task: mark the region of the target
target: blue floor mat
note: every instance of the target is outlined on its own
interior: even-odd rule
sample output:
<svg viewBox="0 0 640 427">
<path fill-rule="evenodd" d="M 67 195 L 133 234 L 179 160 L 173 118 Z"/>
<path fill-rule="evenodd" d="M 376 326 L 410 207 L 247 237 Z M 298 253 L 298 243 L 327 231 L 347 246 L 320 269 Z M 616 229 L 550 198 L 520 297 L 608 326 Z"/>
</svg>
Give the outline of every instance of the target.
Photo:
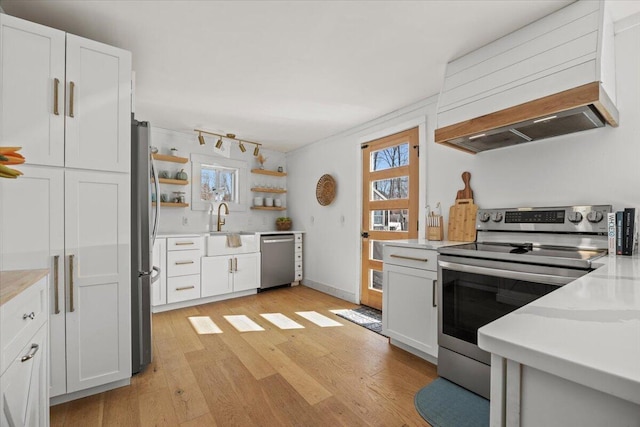
<svg viewBox="0 0 640 427">
<path fill-rule="evenodd" d="M 438 378 L 417 392 L 414 400 L 415 406 L 419 414 L 434 427 L 480 427 L 489 426 L 489 401 L 461 387 L 442 378 Z"/>
</svg>

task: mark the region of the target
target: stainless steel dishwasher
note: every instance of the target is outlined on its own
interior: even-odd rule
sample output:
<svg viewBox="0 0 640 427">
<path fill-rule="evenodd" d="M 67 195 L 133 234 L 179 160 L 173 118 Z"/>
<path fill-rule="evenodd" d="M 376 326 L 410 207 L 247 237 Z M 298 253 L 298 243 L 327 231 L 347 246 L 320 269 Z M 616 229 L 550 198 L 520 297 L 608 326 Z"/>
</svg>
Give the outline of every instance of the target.
<svg viewBox="0 0 640 427">
<path fill-rule="evenodd" d="M 295 253 L 294 234 L 274 234 L 272 235 L 262 235 L 260 243 L 261 257 L 261 273 L 260 290 L 287 284 L 291 284 L 295 279 Z"/>
</svg>

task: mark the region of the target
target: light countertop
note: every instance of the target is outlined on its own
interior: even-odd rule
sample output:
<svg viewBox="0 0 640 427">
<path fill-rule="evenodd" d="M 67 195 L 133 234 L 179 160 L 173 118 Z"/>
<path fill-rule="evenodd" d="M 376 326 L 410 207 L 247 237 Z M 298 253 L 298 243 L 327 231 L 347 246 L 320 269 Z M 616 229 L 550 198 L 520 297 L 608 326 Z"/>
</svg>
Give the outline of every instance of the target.
<svg viewBox="0 0 640 427">
<path fill-rule="evenodd" d="M 640 405 L 640 256 L 636 255 L 632 257 L 615 256 L 599 258 L 593 266 L 602 265 L 594 271 L 479 329 L 478 334 L 478 346 L 484 350 L 549 373 L 635 403 Z"/>
<path fill-rule="evenodd" d="M 178 231 L 174 232 L 164 232 L 158 233 L 158 238 L 177 237 L 194 237 L 205 236 L 209 235 L 209 232 L 181 232 Z M 255 233 L 256 235 L 273 234 L 289 234 L 304 233 L 306 232 L 298 230 L 282 231 L 275 231 L 277 230 L 269 231 L 243 231 L 238 232 L 247 233 Z M 227 232 L 232 233 L 236 231 L 222 230 L 222 232 Z"/>
<path fill-rule="evenodd" d="M 436 250 L 441 247 L 463 244 L 470 242 L 449 241 L 445 240 L 439 241 L 428 240 L 424 238 L 419 238 L 417 239 L 411 239 L 391 240 L 383 241 L 384 245 L 385 245 L 414 248 L 421 249 Z"/>
<path fill-rule="evenodd" d="M 35 270 L 26 270 L 0 271 L 0 306 L 6 303 L 29 287 L 50 273 L 48 269 L 37 269 Z"/>
</svg>

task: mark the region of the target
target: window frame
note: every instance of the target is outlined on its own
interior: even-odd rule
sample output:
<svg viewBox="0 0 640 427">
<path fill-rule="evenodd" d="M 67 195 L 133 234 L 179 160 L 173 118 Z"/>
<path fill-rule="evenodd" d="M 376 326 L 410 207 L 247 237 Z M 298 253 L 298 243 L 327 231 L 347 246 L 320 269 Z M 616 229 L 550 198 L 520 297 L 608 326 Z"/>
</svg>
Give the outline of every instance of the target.
<svg viewBox="0 0 640 427">
<path fill-rule="evenodd" d="M 191 154 L 192 171 L 191 194 L 191 210 L 198 211 L 208 211 L 212 202 L 206 201 L 202 201 L 200 197 L 201 193 L 200 189 L 202 165 L 206 165 L 230 169 L 236 169 L 237 173 L 237 188 L 238 196 L 236 202 L 226 202 L 230 211 L 245 211 L 249 209 L 248 172 L 248 166 L 246 161 L 230 159 L 223 157 L 213 155 Z"/>
</svg>

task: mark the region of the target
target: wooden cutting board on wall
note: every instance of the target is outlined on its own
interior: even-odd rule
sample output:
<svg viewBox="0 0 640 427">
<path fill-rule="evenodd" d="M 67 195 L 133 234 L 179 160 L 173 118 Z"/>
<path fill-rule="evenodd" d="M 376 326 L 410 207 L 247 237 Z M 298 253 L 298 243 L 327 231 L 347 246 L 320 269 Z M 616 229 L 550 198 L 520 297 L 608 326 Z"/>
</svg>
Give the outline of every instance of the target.
<svg viewBox="0 0 640 427">
<path fill-rule="evenodd" d="M 462 179 L 465 185 L 464 189 L 458 191 L 455 203 L 450 209 L 448 223 L 448 234 L 447 239 L 451 241 L 464 241 L 471 242 L 476 240 L 476 218 L 478 207 L 474 204 L 473 197 L 473 191 L 471 190 L 470 183 L 471 174 L 465 171 L 462 175 Z"/>
</svg>

